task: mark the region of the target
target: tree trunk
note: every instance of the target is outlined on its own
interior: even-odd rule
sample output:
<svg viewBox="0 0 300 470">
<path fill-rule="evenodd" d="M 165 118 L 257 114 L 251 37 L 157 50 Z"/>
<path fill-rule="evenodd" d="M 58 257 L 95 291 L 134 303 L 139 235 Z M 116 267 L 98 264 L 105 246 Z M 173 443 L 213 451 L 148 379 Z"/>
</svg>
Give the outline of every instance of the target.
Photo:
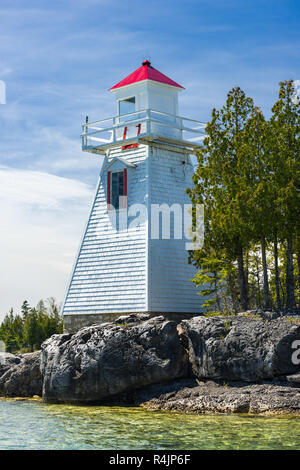
<svg viewBox="0 0 300 470">
<path fill-rule="evenodd" d="M 245 277 L 246 290 L 248 297 L 248 308 L 250 303 L 249 285 L 249 253 L 248 249 L 245 255 L 244 269 Z"/>
<path fill-rule="evenodd" d="M 280 277 L 278 263 L 278 251 L 277 238 L 275 238 L 274 245 L 274 255 L 275 275 L 275 279 L 276 295 L 276 299 L 277 307 L 280 311 L 282 307 L 280 295 Z"/>
<path fill-rule="evenodd" d="M 293 262 L 293 249 L 292 236 L 289 236 L 287 240 L 287 247 L 286 256 L 287 260 L 286 273 L 286 289 L 287 297 L 286 304 L 287 308 L 294 308 L 295 306 L 294 284 Z"/>
<path fill-rule="evenodd" d="M 283 286 L 281 280 L 278 282 L 280 282 L 280 286 L 282 297 L 282 306 L 284 307 L 286 304 L 286 297 L 285 293 L 286 294 Z"/>
<path fill-rule="evenodd" d="M 214 277 L 214 288 L 216 295 L 216 305 L 219 312 L 221 311 L 221 300 L 219 295 L 218 294 L 218 289 L 217 278 L 217 274 L 215 274 Z M 222 289 L 222 287 L 219 288 Z"/>
<path fill-rule="evenodd" d="M 226 280 L 228 285 L 230 298 L 231 298 L 233 312 L 236 313 L 238 312 L 238 298 L 237 291 L 235 287 L 235 282 L 233 274 L 230 271 L 229 273 Z"/>
<path fill-rule="evenodd" d="M 247 286 L 246 282 L 244 266 L 243 253 L 243 249 L 239 247 L 238 254 L 238 272 L 239 286 L 240 292 L 241 306 L 244 311 L 248 309 L 248 297 Z"/>
<path fill-rule="evenodd" d="M 264 237 L 262 237 L 261 242 L 261 253 L 262 257 L 263 277 L 263 307 L 265 308 L 269 308 L 271 307 L 270 296 L 269 287 L 268 272 L 266 256 L 266 242 Z"/>
<path fill-rule="evenodd" d="M 258 303 L 258 307 L 261 308 L 261 298 L 260 281 L 260 275 L 259 266 L 258 257 L 255 258 L 256 262 L 256 274 L 257 282 L 258 298 L 257 296 Z"/>
<path fill-rule="evenodd" d="M 298 297 L 299 306 L 300 308 L 300 251 L 298 251 L 297 255 L 297 259 L 298 275 L 298 283 L 299 299 Z"/>
</svg>

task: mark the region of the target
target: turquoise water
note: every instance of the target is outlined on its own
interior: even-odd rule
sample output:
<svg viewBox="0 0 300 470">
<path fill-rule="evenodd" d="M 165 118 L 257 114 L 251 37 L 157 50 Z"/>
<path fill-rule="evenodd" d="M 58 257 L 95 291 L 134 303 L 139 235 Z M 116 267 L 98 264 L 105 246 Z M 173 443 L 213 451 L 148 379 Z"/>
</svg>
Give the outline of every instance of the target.
<svg viewBox="0 0 300 470">
<path fill-rule="evenodd" d="M 146 411 L 140 408 L 122 407 L 47 405 L 39 401 L 2 400 L 0 402 L 0 449 L 65 449 L 128 450 L 146 449 L 155 450 L 245 449 L 299 449 L 300 417 L 279 417 L 235 415 L 187 415 L 175 413 Z"/>
</svg>

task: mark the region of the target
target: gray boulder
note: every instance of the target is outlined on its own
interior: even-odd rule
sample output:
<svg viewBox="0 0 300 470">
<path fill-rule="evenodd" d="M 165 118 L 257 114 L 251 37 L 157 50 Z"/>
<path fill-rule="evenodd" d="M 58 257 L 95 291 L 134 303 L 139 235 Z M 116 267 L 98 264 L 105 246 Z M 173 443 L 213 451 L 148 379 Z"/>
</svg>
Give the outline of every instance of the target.
<svg viewBox="0 0 300 470">
<path fill-rule="evenodd" d="M 178 329 L 184 347 L 188 350 L 192 373 L 199 379 L 203 378 L 237 380 L 253 382 L 296 373 L 300 371 L 300 366 L 292 363 L 292 355 L 294 351 L 292 347 L 293 342 L 300 339 L 300 324 L 296 324 L 287 320 L 279 319 L 268 321 L 253 318 L 238 316 L 240 317 L 196 317 L 190 320 L 183 320 Z"/>
<path fill-rule="evenodd" d="M 40 370 L 40 351 L 30 353 L 8 358 L 10 360 L 6 363 L 6 367 L 10 362 L 10 367 L 0 376 L 0 396 L 19 397 L 30 397 L 36 395 L 41 396 L 42 388 L 42 376 Z"/>
<path fill-rule="evenodd" d="M 0 377 L 6 372 L 13 366 L 20 363 L 21 362 L 21 358 L 19 355 L 15 355 L 10 353 L 0 352 Z"/>
<path fill-rule="evenodd" d="M 41 369 L 44 377 L 43 390 L 43 399 L 47 402 L 70 402 L 74 403 L 87 402 L 99 402 L 126 391 L 133 390 L 151 384 L 166 382 L 187 375 L 187 355 L 180 343 L 175 321 L 167 321 L 162 317 L 157 317 L 144 321 L 136 321 L 132 322 L 123 318 L 118 322 L 95 325 L 84 328 L 74 334 L 54 335 L 42 344 Z"/>
</svg>

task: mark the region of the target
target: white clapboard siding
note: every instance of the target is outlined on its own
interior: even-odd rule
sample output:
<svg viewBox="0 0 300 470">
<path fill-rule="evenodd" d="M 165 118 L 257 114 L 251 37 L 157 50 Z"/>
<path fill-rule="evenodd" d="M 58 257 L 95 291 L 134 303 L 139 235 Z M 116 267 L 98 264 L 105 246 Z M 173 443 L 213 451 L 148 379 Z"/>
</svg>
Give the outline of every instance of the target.
<svg viewBox="0 0 300 470">
<path fill-rule="evenodd" d="M 102 314 L 149 311 L 154 312 L 169 312 L 200 313 L 203 301 L 197 293 L 197 289 L 190 280 L 195 274 L 195 268 L 188 263 L 188 253 L 185 247 L 186 239 L 174 240 L 171 227 L 171 239 L 151 240 L 151 205 L 165 203 L 170 206 L 175 203 L 183 206 L 191 203 L 185 189 L 192 185 L 192 174 L 193 170 L 190 157 L 185 154 L 160 147 L 142 145 L 130 150 L 112 149 L 104 162 L 94 203 L 79 252 L 63 309 L 64 315 L 81 314 Z M 126 232 L 119 231 L 112 226 L 107 209 L 107 171 L 106 166 L 116 158 L 120 157 L 130 163 L 135 164 L 135 168 L 128 167 L 128 208 L 133 204 L 147 204 L 148 218 L 138 227 L 131 228 Z"/>
<path fill-rule="evenodd" d="M 186 240 L 183 238 L 179 240 L 169 239 L 149 240 L 149 310 L 156 312 L 174 312 L 199 313 L 204 310 L 200 307 L 204 300 L 198 295 L 199 291 L 190 280 L 196 273 L 195 268 L 188 263 L 188 252 L 185 247 Z M 191 203 L 189 196 L 185 192 L 187 188 L 192 186 L 192 177 L 193 169 L 190 158 L 184 154 L 160 148 L 153 148 L 150 164 L 150 198 L 152 204 L 161 204 L 165 203 L 170 206 L 175 203 L 183 206 Z"/>
<path fill-rule="evenodd" d="M 75 266 L 63 309 L 64 315 L 134 312 L 147 310 L 146 286 L 147 268 L 147 226 L 146 222 L 139 227 L 129 230 L 128 233 L 116 230 L 112 225 L 107 210 L 107 171 L 105 167 L 116 157 L 120 157 L 131 163 L 136 164 L 136 169 L 128 168 L 128 206 L 135 203 L 145 204 L 147 196 L 147 174 L 146 167 L 147 147 L 141 146 L 131 150 L 112 149 L 105 159 L 100 176 L 99 184 L 94 202 Z"/>
</svg>

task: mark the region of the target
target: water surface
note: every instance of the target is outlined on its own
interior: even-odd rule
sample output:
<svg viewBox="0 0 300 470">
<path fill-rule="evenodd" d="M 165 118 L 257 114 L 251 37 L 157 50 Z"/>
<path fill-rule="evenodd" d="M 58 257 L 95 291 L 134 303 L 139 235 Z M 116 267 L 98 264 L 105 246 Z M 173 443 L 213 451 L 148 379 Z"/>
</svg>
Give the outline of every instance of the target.
<svg viewBox="0 0 300 470">
<path fill-rule="evenodd" d="M 36 401 L 27 400 L 23 401 L 0 399 L 0 449 L 44 449 L 139 450 L 185 450 L 218 449 L 299 449 L 300 418 L 283 416 L 215 415 L 187 415 L 169 412 L 149 411 L 134 407 L 120 407 L 51 405 Z"/>
</svg>

